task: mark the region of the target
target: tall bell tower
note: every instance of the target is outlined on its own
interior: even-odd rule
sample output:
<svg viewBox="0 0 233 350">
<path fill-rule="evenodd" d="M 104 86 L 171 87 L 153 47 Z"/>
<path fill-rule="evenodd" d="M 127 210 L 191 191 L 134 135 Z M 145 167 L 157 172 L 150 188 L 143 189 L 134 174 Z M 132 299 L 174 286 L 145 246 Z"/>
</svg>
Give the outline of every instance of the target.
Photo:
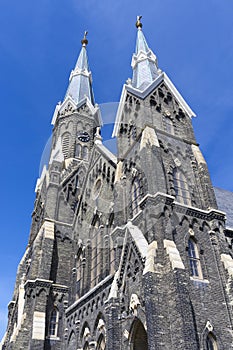
<svg viewBox="0 0 233 350">
<path fill-rule="evenodd" d="M 41 176 L 37 181 L 35 202 L 28 246 L 18 268 L 16 283 L 13 298 L 9 305 L 9 319 L 7 331 L 3 348 L 12 349 L 62 349 L 65 320 L 65 312 L 70 298 L 69 293 L 72 277 L 74 237 L 72 226 L 82 193 L 83 184 L 86 178 L 91 156 L 96 130 L 102 124 L 99 109 L 94 100 L 91 72 L 88 64 L 87 51 L 87 32 L 85 32 L 80 53 L 76 64 L 70 75 L 69 83 L 64 100 L 56 106 L 52 121 L 53 129 L 51 150 L 48 164 L 44 166 Z M 71 176 L 75 174 L 70 182 Z"/>
<path fill-rule="evenodd" d="M 112 327 L 109 339 L 109 349 L 123 349 L 117 342 L 117 334 L 125 332 L 126 342 L 136 350 L 161 349 L 232 349 L 232 309 L 230 305 L 231 295 L 228 288 L 230 270 L 225 261 L 229 261 L 231 267 L 233 261 L 224 236 L 224 213 L 218 210 L 214 193 L 206 163 L 195 139 L 191 120 L 195 115 L 165 72 L 159 68 L 157 57 L 149 47 L 142 30 L 141 15 L 136 22 L 137 31 L 136 48 L 132 58 L 133 76 L 123 87 L 113 135 L 117 137 L 118 149 L 118 159 L 115 183 L 116 194 L 115 201 L 115 219 L 116 227 L 112 234 L 114 245 L 121 252 L 116 280 L 117 286 L 115 291 L 121 301 L 122 312 L 118 326 Z M 113 311 L 119 299 L 113 298 L 110 303 Z"/>
</svg>

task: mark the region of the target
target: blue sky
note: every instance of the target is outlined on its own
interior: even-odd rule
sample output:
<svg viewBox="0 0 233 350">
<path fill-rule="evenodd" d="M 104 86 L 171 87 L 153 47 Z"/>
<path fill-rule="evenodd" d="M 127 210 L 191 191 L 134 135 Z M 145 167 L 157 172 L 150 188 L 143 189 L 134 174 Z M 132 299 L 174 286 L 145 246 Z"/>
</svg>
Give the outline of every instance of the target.
<svg viewBox="0 0 233 350">
<path fill-rule="evenodd" d="M 197 139 L 208 163 L 214 185 L 233 191 L 232 175 L 233 171 L 232 152 L 233 128 L 233 24 L 232 20 L 233 4 L 230 0 L 159 0 L 155 1 L 123 0 L 114 1 L 110 0 L 52 0 L 28 1 L 0 0 L 0 70 L 1 136 L 0 141 L 1 163 L 0 182 L 2 186 L 0 210 L 1 222 L 0 289 L 0 338 L 4 331 L 7 311 L 7 304 L 11 299 L 17 266 L 26 246 L 30 227 L 30 216 L 33 209 L 35 183 L 39 173 L 40 158 L 45 144 L 51 133 L 51 119 L 55 106 L 64 96 L 70 72 L 74 65 L 80 49 L 80 43 L 84 30 L 88 30 L 89 43 L 88 48 L 89 61 L 93 76 L 93 83 L 96 102 L 101 103 L 118 101 L 123 83 L 131 74 L 131 57 L 135 47 L 136 30 L 135 19 L 138 14 L 143 14 L 143 30 L 149 45 L 157 55 L 160 68 L 165 71 L 197 115 L 193 122 Z"/>
</svg>

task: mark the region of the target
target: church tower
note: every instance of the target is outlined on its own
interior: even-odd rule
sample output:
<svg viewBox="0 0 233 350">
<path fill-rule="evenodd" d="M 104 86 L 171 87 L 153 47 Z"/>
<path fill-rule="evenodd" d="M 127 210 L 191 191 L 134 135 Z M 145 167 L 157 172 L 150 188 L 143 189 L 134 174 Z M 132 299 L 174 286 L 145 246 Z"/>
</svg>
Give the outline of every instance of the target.
<svg viewBox="0 0 233 350">
<path fill-rule="evenodd" d="M 68 88 L 64 100 L 56 106 L 52 122 L 53 126 L 52 144 L 49 161 L 36 185 L 36 196 L 28 247 L 19 265 L 13 298 L 9 305 L 9 321 L 2 349 L 13 350 L 165 350 L 226 350 L 233 349 L 232 316 L 233 295 L 232 290 L 233 262 L 232 253 L 225 236 L 225 214 L 218 209 L 207 166 L 195 138 L 191 120 L 195 115 L 166 74 L 159 67 L 157 57 L 148 45 L 142 30 L 141 15 L 136 22 L 137 31 L 136 48 L 132 58 L 132 76 L 123 87 L 113 132 L 117 140 L 117 158 L 103 145 L 100 131 L 102 123 L 99 106 L 95 104 L 90 70 L 87 55 L 87 33 L 85 32 L 80 53 L 75 67 L 70 76 Z"/>
<path fill-rule="evenodd" d="M 117 191 L 115 199 L 115 221 L 117 226 L 112 233 L 114 244 L 121 252 L 117 277 L 117 294 L 120 298 L 122 312 L 119 318 L 119 329 L 112 327 L 111 344 L 109 349 L 128 349 L 117 345 L 117 332 L 124 333 L 126 339 L 133 349 L 194 349 L 232 349 L 232 309 L 230 305 L 231 295 L 229 285 L 231 273 L 226 261 L 232 266 L 232 260 L 224 235 L 224 214 L 218 210 L 206 163 L 195 139 L 191 119 L 195 115 L 166 74 L 159 68 L 156 56 L 149 47 L 142 31 L 141 17 L 138 17 L 136 25 L 137 29 L 136 51 L 132 59 L 133 78 L 124 85 L 115 124 L 114 133 L 118 142 L 118 160 L 115 184 Z"/>
</svg>

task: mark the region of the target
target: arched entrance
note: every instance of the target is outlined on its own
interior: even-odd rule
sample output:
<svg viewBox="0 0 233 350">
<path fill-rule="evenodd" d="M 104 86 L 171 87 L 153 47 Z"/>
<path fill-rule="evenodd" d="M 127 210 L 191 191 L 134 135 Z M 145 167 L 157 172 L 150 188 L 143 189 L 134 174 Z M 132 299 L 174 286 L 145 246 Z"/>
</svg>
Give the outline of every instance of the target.
<svg viewBox="0 0 233 350">
<path fill-rule="evenodd" d="M 148 344 L 147 333 L 141 321 L 140 320 L 136 320 L 133 326 L 132 332 L 131 343 L 131 350 L 148 350 Z"/>
</svg>

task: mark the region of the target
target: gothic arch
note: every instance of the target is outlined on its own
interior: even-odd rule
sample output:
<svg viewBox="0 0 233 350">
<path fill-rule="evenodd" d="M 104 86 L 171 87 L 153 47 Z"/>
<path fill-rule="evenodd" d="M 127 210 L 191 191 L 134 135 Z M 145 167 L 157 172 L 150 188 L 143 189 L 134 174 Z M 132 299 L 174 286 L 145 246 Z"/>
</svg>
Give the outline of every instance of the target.
<svg viewBox="0 0 233 350">
<path fill-rule="evenodd" d="M 71 138 L 71 134 L 69 132 L 65 132 L 64 134 L 63 132 L 62 139 L 62 150 L 65 158 L 67 158 L 69 155 L 70 146 Z"/>
<path fill-rule="evenodd" d="M 176 166 L 173 170 L 173 180 L 175 193 L 177 201 L 178 201 L 183 204 L 187 205 L 191 205 L 191 196 L 188 183 L 187 178 L 183 172 L 177 167 Z"/>
<path fill-rule="evenodd" d="M 87 329 L 90 330 L 90 327 L 87 321 L 85 321 L 83 325 L 82 329 L 80 333 L 80 339 L 83 339 L 85 335 L 85 333 Z"/>
<path fill-rule="evenodd" d="M 49 326 L 48 333 L 49 337 L 57 337 L 58 333 L 59 314 L 59 312 L 58 308 L 54 306 L 51 312 L 50 311 L 49 320 Z"/>
<path fill-rule="evenodd" d="M 205 327 L 205 328 L 202 333 L 201 337 L 201 341 L 203 349 L 206 350 L 224 350 L 224 346 L 222 342 L 220 337 L 213 326 L 208 320 Z"/>
<path fill-rule="evenodd" d="M 148 340 L 147 333 L 143 324 L 140 319 L 135 319 L 135 320 L 132 325 L 130 332 L 130 350 L 148 350 Z"/>
<path fill-rule="evenodd" d="M 97 348 L 95 349 L 100 350 L 105 350 L 106 346 L 106 343 L 105 338 L 103 334 L 101 334 L 98 339 L 97 342 Z"/>
<path fill-rule="evenodd" d="M 74 331 L 72 330 L 68 339 L 68 343 L 67 350 L 72 350 L 76 348 L 76 337 Z"/>
<path fill-rule="evenodd" d="M 101 329 L 98 329 L 98 327 L 103 326 L 104 329 L 105 319 L 105 318 L 102 312 L 99 312 L 97 316 L 94 324 L 93 333 L 96 334 L 97 332 L 101 333 Z M 101 324 L 100 326 L 100 321 L 102 321 Z"/>
</svg>

